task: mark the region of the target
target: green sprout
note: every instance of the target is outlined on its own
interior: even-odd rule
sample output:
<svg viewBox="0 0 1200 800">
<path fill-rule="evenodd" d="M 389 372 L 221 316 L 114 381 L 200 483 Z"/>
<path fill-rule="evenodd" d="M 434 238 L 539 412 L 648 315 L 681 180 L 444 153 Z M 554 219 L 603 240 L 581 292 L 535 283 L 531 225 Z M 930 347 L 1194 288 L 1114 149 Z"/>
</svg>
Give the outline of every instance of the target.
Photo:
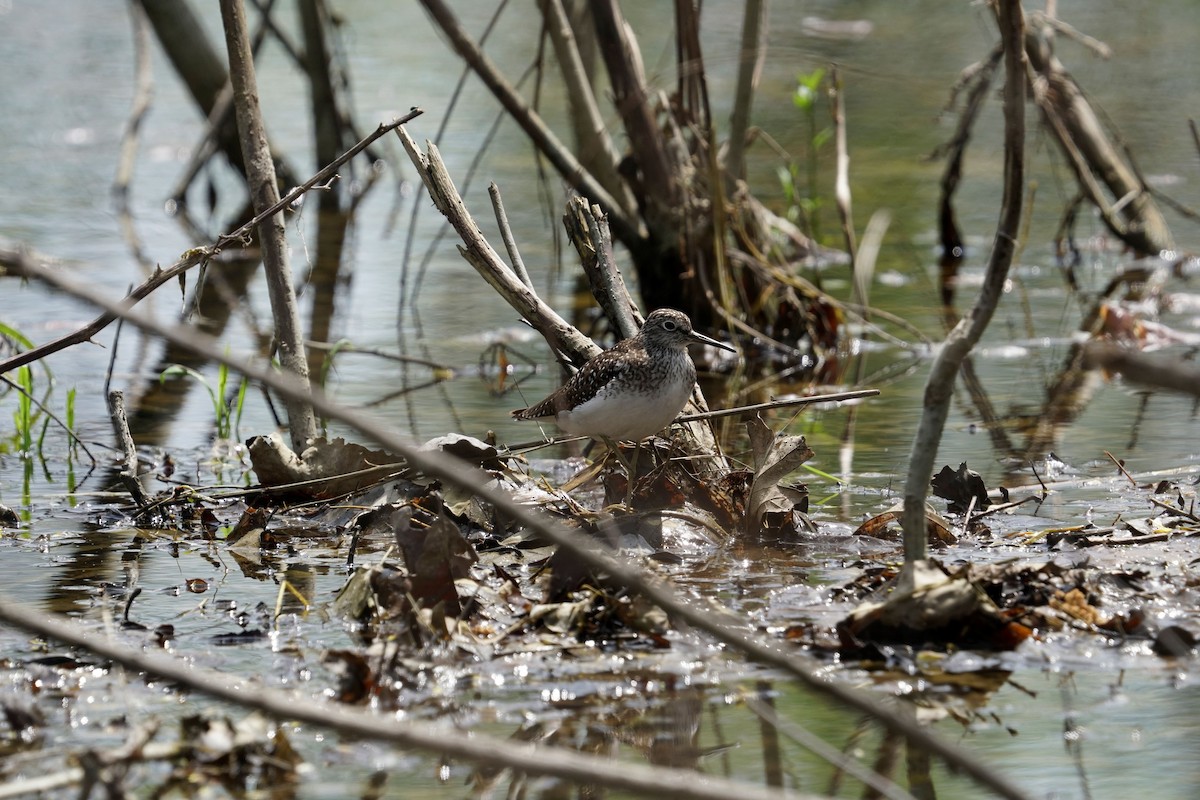
<svg viewBox="0 0 1200 800">
<path fill-rule="evenodd" d="M 28 458 L 32 453 L 32 431 L 36 416 L 33 412 L 33 385 L 32 372 L 28 366 L 22 366 L 17 369 L 16 383 L 18 390 L 17 407 L 14 413 L 14 423 L 19 449 L 24 457 Z"/>
<path fill-rule="evenodd" d="M 236 395 L 226 403 L 225 397 L 229 379 L 228 365 L 220 364 L 218 369 L 217 386 L 213 387 L 204 375 L 192 368 L 178 364 L 172 364 L 161 372 L 159 379 L 161 384 L 169 377 L 187 376 L 196 380 L 204 386 L 209 395 L 215 415 L 216 434 L 219 439 L 233 439 L 240 438 L 239 429 L 243 411 L 246 392 L 248 385 L 245 377 L 241 379 Z"/>
<path fill-rule="evenodd" d="M 818 171 L 818 152 L 829 141 L 833 132 L 829 125 L 818 129 L 817 116 L 817 101 L 820 96 L 820 88 L 826 76 L 825 69 L 818 68 L 811 72 L 797 75 L 795 89 L 792 96 L 793 106 L 800 111 L 807 129 L 807 138 L 804 165 L 804 187 L 800 186 L 801 165 L 794 160 L 776 169 L 787 207 L 787 217 L 814 239 L 820 239 L 819 212 L 821 203 L 817 193 Z"/>
</svg>

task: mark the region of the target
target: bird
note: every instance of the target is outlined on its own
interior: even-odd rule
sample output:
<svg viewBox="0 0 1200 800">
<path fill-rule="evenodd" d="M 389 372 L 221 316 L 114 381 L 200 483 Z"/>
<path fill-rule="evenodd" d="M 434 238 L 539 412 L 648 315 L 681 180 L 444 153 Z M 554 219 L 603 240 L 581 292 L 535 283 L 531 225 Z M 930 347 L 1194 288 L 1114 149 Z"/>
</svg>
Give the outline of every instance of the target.
<svg viewBox="0 0 1200 800">
<path fill-rule="evenodd" d="M 688 344 L 701 343 L 736 353 L 733 347 L 695 331 L 688 316 L 677 310 L 662 308 L 650 312 L 637 334 L 592 358 L 562 386 L 539 403 L 511 412 L 516 420 L 553 421 L 563 432 L 607 441 L 631 441 L 636 443 L 664 429 L 676 418 L 691 396 L 695 385 L 696 369 L 687 351 Z"/>
</svg>

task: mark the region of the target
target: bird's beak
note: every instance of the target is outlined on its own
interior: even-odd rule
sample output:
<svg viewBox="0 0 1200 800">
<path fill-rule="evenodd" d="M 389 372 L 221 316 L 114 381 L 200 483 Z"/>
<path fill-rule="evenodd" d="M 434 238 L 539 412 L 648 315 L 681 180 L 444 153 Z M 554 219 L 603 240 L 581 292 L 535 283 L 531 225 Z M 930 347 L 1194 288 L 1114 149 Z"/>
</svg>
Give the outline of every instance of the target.
<svg viewBox="0 0 1200 800">
<path fill-rule="evenodd" d="M 690 337 L 693 342 L 706 344 L 717 348 L 736 353 L 735 348 L 725 343 L 716 340 L 692 330 Z"/>
</svg>

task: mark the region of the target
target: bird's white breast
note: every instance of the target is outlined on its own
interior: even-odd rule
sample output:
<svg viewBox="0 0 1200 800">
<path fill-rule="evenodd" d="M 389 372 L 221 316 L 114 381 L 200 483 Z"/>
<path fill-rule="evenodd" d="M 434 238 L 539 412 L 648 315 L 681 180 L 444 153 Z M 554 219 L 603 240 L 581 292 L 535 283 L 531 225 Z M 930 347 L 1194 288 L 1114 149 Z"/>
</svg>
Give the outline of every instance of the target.
<svg viewBox="0 0 1200 800">
<path fill-rule="evenodd" d="M 653 387 L 654 391 L 623 391 L 616 395 L 605 386 L 592 398 L 573 409 L 560 411 L 555 421 L 561 429 L 574 435 L 584 435 L 596 438 L 607 437 L 615 440 L 638 441 L 662 430 L 674 420 L 690 397 L 694 384 L 690 376 L 675 373 L 666 382 Z"/>
</svg>

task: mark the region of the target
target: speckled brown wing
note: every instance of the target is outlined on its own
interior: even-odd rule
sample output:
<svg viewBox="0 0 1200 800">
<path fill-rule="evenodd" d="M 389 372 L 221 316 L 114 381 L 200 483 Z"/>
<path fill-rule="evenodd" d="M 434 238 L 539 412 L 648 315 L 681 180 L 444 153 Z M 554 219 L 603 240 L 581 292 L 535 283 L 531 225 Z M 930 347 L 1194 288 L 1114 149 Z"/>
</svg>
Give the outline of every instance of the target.
<svg viewBox="0 0 1200 800">
<path fill-rule="evenodd" d="M 633 339 L 627 339 L 590 360 L 562 386 L 542 401 L 528 408 L 514 410 L 511 415 L 517 420 L 531 420 L 555 417 L 560 411 L 576 408 L 596 396 L 600 389 L 628 370 L 647 360 L 644 351 L 625 345 L 632 343 Z"/>
</svg>

